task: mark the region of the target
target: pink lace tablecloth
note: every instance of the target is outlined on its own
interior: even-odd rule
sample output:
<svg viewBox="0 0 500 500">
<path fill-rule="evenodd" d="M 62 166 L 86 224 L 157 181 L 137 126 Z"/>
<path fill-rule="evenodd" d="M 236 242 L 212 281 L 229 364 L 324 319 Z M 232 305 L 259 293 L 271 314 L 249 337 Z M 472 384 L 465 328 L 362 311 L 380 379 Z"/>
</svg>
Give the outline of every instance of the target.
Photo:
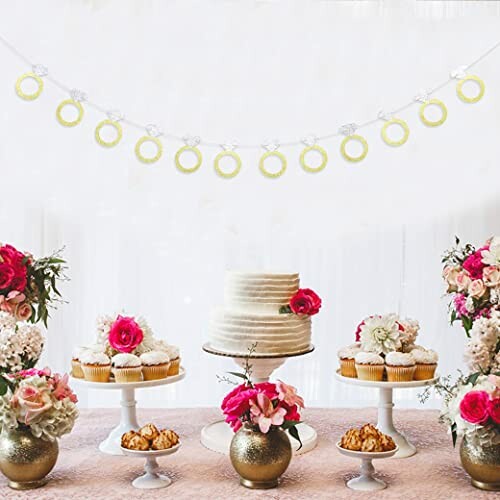
<svg viewBox="0 0 500 500">
<path fill-rule="evenodd" d="M 345 481 L 356 475 L 360 462 L 340 455 L 335 447 L 336 440 L 351 426 L 359 426 L 367 422 L 376 422 L 376 410 L 309 409 L 305 414 L 305 420 L 317 429 L 320 441 L 314 451 L 294 458 L 279 488 L 265 491 L 248 490 L 240 486 L 228 457 L 207 450 L 198 442 L 202 425 L 221 418 L 217 409 L 141 410 L 139 415 L 143 423 L 149 422 L 175 429 L 181 436 L 183 447 L 177 454 L 159 459 L 160 465 L 173 480 L 173 484 L 166 489 L 154 490 L 138 490 L 131 486 L 131 481 L 142 472 L 143 461 L 137 458 L 103 455 L 96 447 L 118 420 L 118 410 L 82 410 L 73 433 L 60 441 L 61 452 L 49 484 L 40 489 L 26 492 L 19 492 L 8 489 L 4 478 L 0 477 L 0 498 L 48 500 L 57 498 L 74 500 L 95 498 L 116 499 L 164 497 L 179 499 L 235 499 L 258 498 L 283 499 L 350 499 L 354 498 L 423 499 L 478 499 L 495 497 L 495 493 L 485 493 L 472 487 L 466 474 L 460 466 L 458 451 L 451 446 L 450 438 L 438 423 L 436 411 L 416 410 L 395 410 L 395 422 L 420 450 L 412 458 L 379 460 L 375 464 L 379 476 L 389 484 L 385 491 L 366 493 L 354 492 L 345 486 Z"/>
</svg>

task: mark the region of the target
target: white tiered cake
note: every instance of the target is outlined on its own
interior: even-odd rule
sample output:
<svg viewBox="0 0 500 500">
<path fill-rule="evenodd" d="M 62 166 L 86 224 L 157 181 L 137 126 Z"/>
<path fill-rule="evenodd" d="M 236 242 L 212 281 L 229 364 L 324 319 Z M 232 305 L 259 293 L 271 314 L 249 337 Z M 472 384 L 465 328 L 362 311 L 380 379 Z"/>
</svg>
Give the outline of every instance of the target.
<svg viewBox="0 0 500 500">
<path fill-rule="evenodd" d="M 225 306 L 212 311 L 209 327 L 209 340 L 213 348 L 224 352 L 236 354 L 247 354 L 250 347 L 256 343 L 255 354 L 292 354 L 306 351 L 310 345 L 311 335 L 311 319 L 308 315 L 284 314 L 279 313 L 280 307 L 288 305 L 291 298 L 299 289 L 299 275 L 295 273 L 291 274 L 279 274 L 227 272 L 225 282 Z"/>
</svg>

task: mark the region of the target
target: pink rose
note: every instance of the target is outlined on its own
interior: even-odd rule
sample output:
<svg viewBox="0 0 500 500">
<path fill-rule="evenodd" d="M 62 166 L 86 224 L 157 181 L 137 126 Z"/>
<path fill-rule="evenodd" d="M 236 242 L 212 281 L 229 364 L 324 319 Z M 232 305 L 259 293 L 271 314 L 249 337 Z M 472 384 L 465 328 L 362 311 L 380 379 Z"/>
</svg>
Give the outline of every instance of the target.
<svg viewBox="0 0 500 500">
<path fill-rule="evenodd" d="M 4 262 L 14 267 L 23 265 L 24 254 L 20 252 L 12 246 L 7 244 L 0 248 L 0 256 L 1 262 Z"/>
<path fill-rule="evenodd" d="M 449 291 L 454 291 L 457 287 L 457 285 L 456 278 L 460 270 L 453 266 L 446 266 L 443 271 L 443 277 L 447 283 L 449 287 Z"/>
<path fill-rule="evenodd" d="M 223 412 L 226 417 L 225 420 L 232 428 L 234 432 L 238 431 L 242 426 L 241 419 L 250 411 L 250 399 L 257 397 L 257 391 L 243 384 L 239 386 L 226 396 L 223 401 L 222 408 Z"/>
<path fill-rule="evenodd" d="M 489 287 L 496 287 L 500 285 L 500 269 L 495 266 L 491 266 L 483 268 L 483 280 L 485 284 Z"/>
<path fill-rule="evenodd" d="M 480 425 L 486 423 L 489 417 L 489 411 L 488 413 L 490 399 L 489 394 L 484 391 L 469 391 L 463 398 L 459 405 L 461 417 L 466 421 L 476 425 Z"/>
<path fill-rule="evenodd" d="M 321 299 L 313 290 L 305 288 L 307 289 L 299 289 L 295 295 L 290 299 L 290 307 L 293 313 L 301 315 L 314 315 L 318 313 L 322 303 Z"/>
<path fill-rule="evenodd" d="M 9 292 L 5 300 L 13 304 L 18 304 L 24 301 L 26 297 L 24 294 L 16 290 L 11 290 L 13 291 Z"/>
<path fill-rule="evenodd" d="M 111 327 L 108 338 L 110 345 L 116 350 L 120 352 L 130 353 L 141 343 L 144 337 L 143 331 L 132 317 L 126 317 L 119 315 Z"/>
<path fill-rule="evenodd" d="M 18 410 L 19 416 L 26 425 L 28 425 L 34 421 L 40 415 L 48 410 L 52 407 L 52 403 L 50 395 L 47 389 L 43 389 L 28 385 L 23 385 L 16 390 L 11 401 L 12 406 Z"/>
<path fill-rule="evenodd" d="M 15 276 L 15 273 L 13 268 L 9 263 L 3 262 L 0 265 L 0 289 L 5 289 L 10 286 L 12 281 Z"/>
<path fill-rule="evenodd" d="M 30 304 L 26 302 L 17 305 L 15 309 L 15 313 L 14 313 L 17 320 L 22 321 L 26 321 L 31 317 L 32 313 L 32 308 Z"/>
<path fill-rule="evenodd" d="M 486 287 L 481 279 L 478 279 L 473 281 L 469 284 L 468 291 L 469 295 L 470 295 L 475 298 L 479 298 L 479 297 L 483 296 L 486 291 Z"/>
<path fill-rule="evenodd" d="M 470 277 L 466 271 L 462 271 L 457 273 L 456 278 L 456 282 L 458 291 L 462 291 L 467 290 L 469 286 L 472 281 Z"/>
<path fill-rule="evenodd" d="M 489 415 L 496 424 L 500 424 L 500 398 L 497 398 L 490 400 L 488 406 L 488 411 Z"/>
<path fill-rule="evenodd" d="M 463 263 L 463 268 L 469 273 L 470 277 L 474 280 L 482 278 L 482 273 L 485 265 L 482 261 L 482 252 L 489 249 L 488 245 L 479 249 L 469 256 Z"/>
</svg>

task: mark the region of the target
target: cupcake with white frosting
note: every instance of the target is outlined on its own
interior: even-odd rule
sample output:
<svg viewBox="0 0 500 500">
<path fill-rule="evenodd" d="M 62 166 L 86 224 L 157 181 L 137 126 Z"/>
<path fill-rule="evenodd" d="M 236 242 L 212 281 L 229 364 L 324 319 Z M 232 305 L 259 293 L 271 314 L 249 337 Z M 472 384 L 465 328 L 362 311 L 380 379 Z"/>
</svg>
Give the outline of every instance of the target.
<svg viewBox="0 0 500 500">
<path fill-rule="evenodd" d="M 340 366 L 340 374 L 345 377 L 356 378 L 357 376 L 355 365 L 355 357 L 361 350 L 360 343 L 356 343 L 342 348 L 338 351 L 338 355 Z"/>
<path fill-rule="evenodd" d="M 71 367 L 71 375 L 75 378 L 84 378 L 84 374 L 82 368 L 80 358 L 83 352 L 87 351 L 87 347 L 81 346 L 76 348 L 75 348 L 72 354 Z"/>
<path fill-rule="evenodd" d="M 109 382 L 111 371 L 111 362 L 109 357 L 102 352 L 98 352 L 88 349 L 86 349 L 79 354 L 79 360 L 81 364 L 81 368 L 84 375 L 85 380 L 96 382 Z"/>
<path fill-rule="evenodd" d="M 362 380 L 381 381 L 383 380 L 384 370 L 384 359 L 378 354 L 371 352 L 360 352 L 355 355 L 355 366 L 358 378 Z"/>
<path fill-rule="evenodd" d="M 180 351 L 178 347 L 172 345 L 168 345 L 166 349 L 166 353 L 167 353 L 170 359 L 170 364 L 168 372 L 168 376 L 178 375 L 180 370 Z"/>
<path fill-rule="evenodd" d="M 113 373 L 115 377 L 115 382 L 119 383 L 134 382 L 138 382 L 142 380 L 142 365 L 139 357 L 128 353 L 119 353 L 112 357 Z"/>
<path fill-rule="evenodd" d="M 416 369 L 415 359 L 412 353 L 395 352 L 390 352 L 386 355 L 385 359 L 387 378 L 388 382 L 403 382 L 412 380 Z"/>
<path fill-rule="evenodd" d="M 415 360 L 416 368 L 413 376 L 414 380 L 426 380 L 434 378 L 437 366 L 438 360 L 438 354 L 433 350 L 413 350 L 412 354 Z"/>
<path fill-rule="evenodd" d="M 150 351 L 145 353 L 141 354 L 140 359 L 142 366 L 142 372 L 144 380 L 156 380 L 166 378 L 168 375 L 170 364 L 170 359 L 168 353 L 164 351 Z"/>
</svg>

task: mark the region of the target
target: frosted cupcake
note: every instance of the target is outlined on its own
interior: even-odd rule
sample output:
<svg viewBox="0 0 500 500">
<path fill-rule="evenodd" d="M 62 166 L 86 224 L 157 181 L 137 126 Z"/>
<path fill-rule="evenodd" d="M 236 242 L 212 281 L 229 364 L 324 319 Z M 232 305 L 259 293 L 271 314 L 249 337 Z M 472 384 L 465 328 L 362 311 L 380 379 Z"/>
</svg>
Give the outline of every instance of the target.
<svg viewBox="0 0 500 500">
<path fill-rule="evenodd" d="M 355 366 L 358 378 L 362 380 L 381 381 L 383 380 L 384 370 L 384 359 L 377 354 L 369 352 L 360 352 L 355 355 Z"/>
<path fill-rule="evenodd" d="M 87 349 L 81 353 L 79 358 L 84 376 L 85 380 L 96 382 L 109 382 L 111 371 L 111 365 L 110 358 L 105 354 L 101 352 L 97 352 Z"/>
<path fill-rule="evenodd" d="M 403 351 L 407 353 L 411 353 L 416 350 L 425 351 L 426 351 L 426 348 L 420 345 L 416 344 L 410 344 L 406 346 L 405 346 L 403 350 Z"/>
<path fill-rule="evenodd" d="M 170 359 L 168 353 L 161 351 L 151 351 L 144 353 L 139 357 L 142 364 L 142 372 L 144 380 L 154 380 L 166 378 L 168 375 L 170 364 Z"/>
<path fill-rule="evenodd" d="M 438 355 L 436 351 L 430 350 L 422 351 L 424 350 L 413 350 L 412 354 L 415 360 L 416 368 L 414 374 L 414 380 L 426 380 L 434 378 L 437 366 L 438 360 Z"/>
<path fill-rule="evenodd" d="M 127 353 L 119 353 L 112 357 L 113 373 L 115 378 L 115 382 L 120 383 L 137 382 L 142 380 L 142 369 L 140 357 Z"/>
<path fill-rule="evenodd" d="M 338 351 L 338 355 L 340 366 L 340 374 L 345 377 L 356 378 L 357 376 L 355 365 L 355 358 L 356 354 L 360 352 L 361 348 L 359 343 L 356 343 L 342 348 Z"/>
<path fill-rule="evenodd" d="M 178 347 L 171 345 L 167 345 L 166 351 L 170 359 L 170 365 L 168 371 L 168 376 L 178 375 L 180 368 L 180 352 Z"/>
<path fill-rule="evenodd" d="M 387 378 L 388 382 L 404 382 L 413 380 L 413 377 L 416 369 L 415 360 L 412 353 L 394 352 L 396 351 L 387 353 L 385 358 Z"/>
<path fill-rule="evenodd" d="M 83 352 L 88 348 L 80 346 L 73 351 L 71 363 L 71 375 L 75 378 L 84 378 L 84 374 L 82 368 L 80 358 Z"/>
</svg>

